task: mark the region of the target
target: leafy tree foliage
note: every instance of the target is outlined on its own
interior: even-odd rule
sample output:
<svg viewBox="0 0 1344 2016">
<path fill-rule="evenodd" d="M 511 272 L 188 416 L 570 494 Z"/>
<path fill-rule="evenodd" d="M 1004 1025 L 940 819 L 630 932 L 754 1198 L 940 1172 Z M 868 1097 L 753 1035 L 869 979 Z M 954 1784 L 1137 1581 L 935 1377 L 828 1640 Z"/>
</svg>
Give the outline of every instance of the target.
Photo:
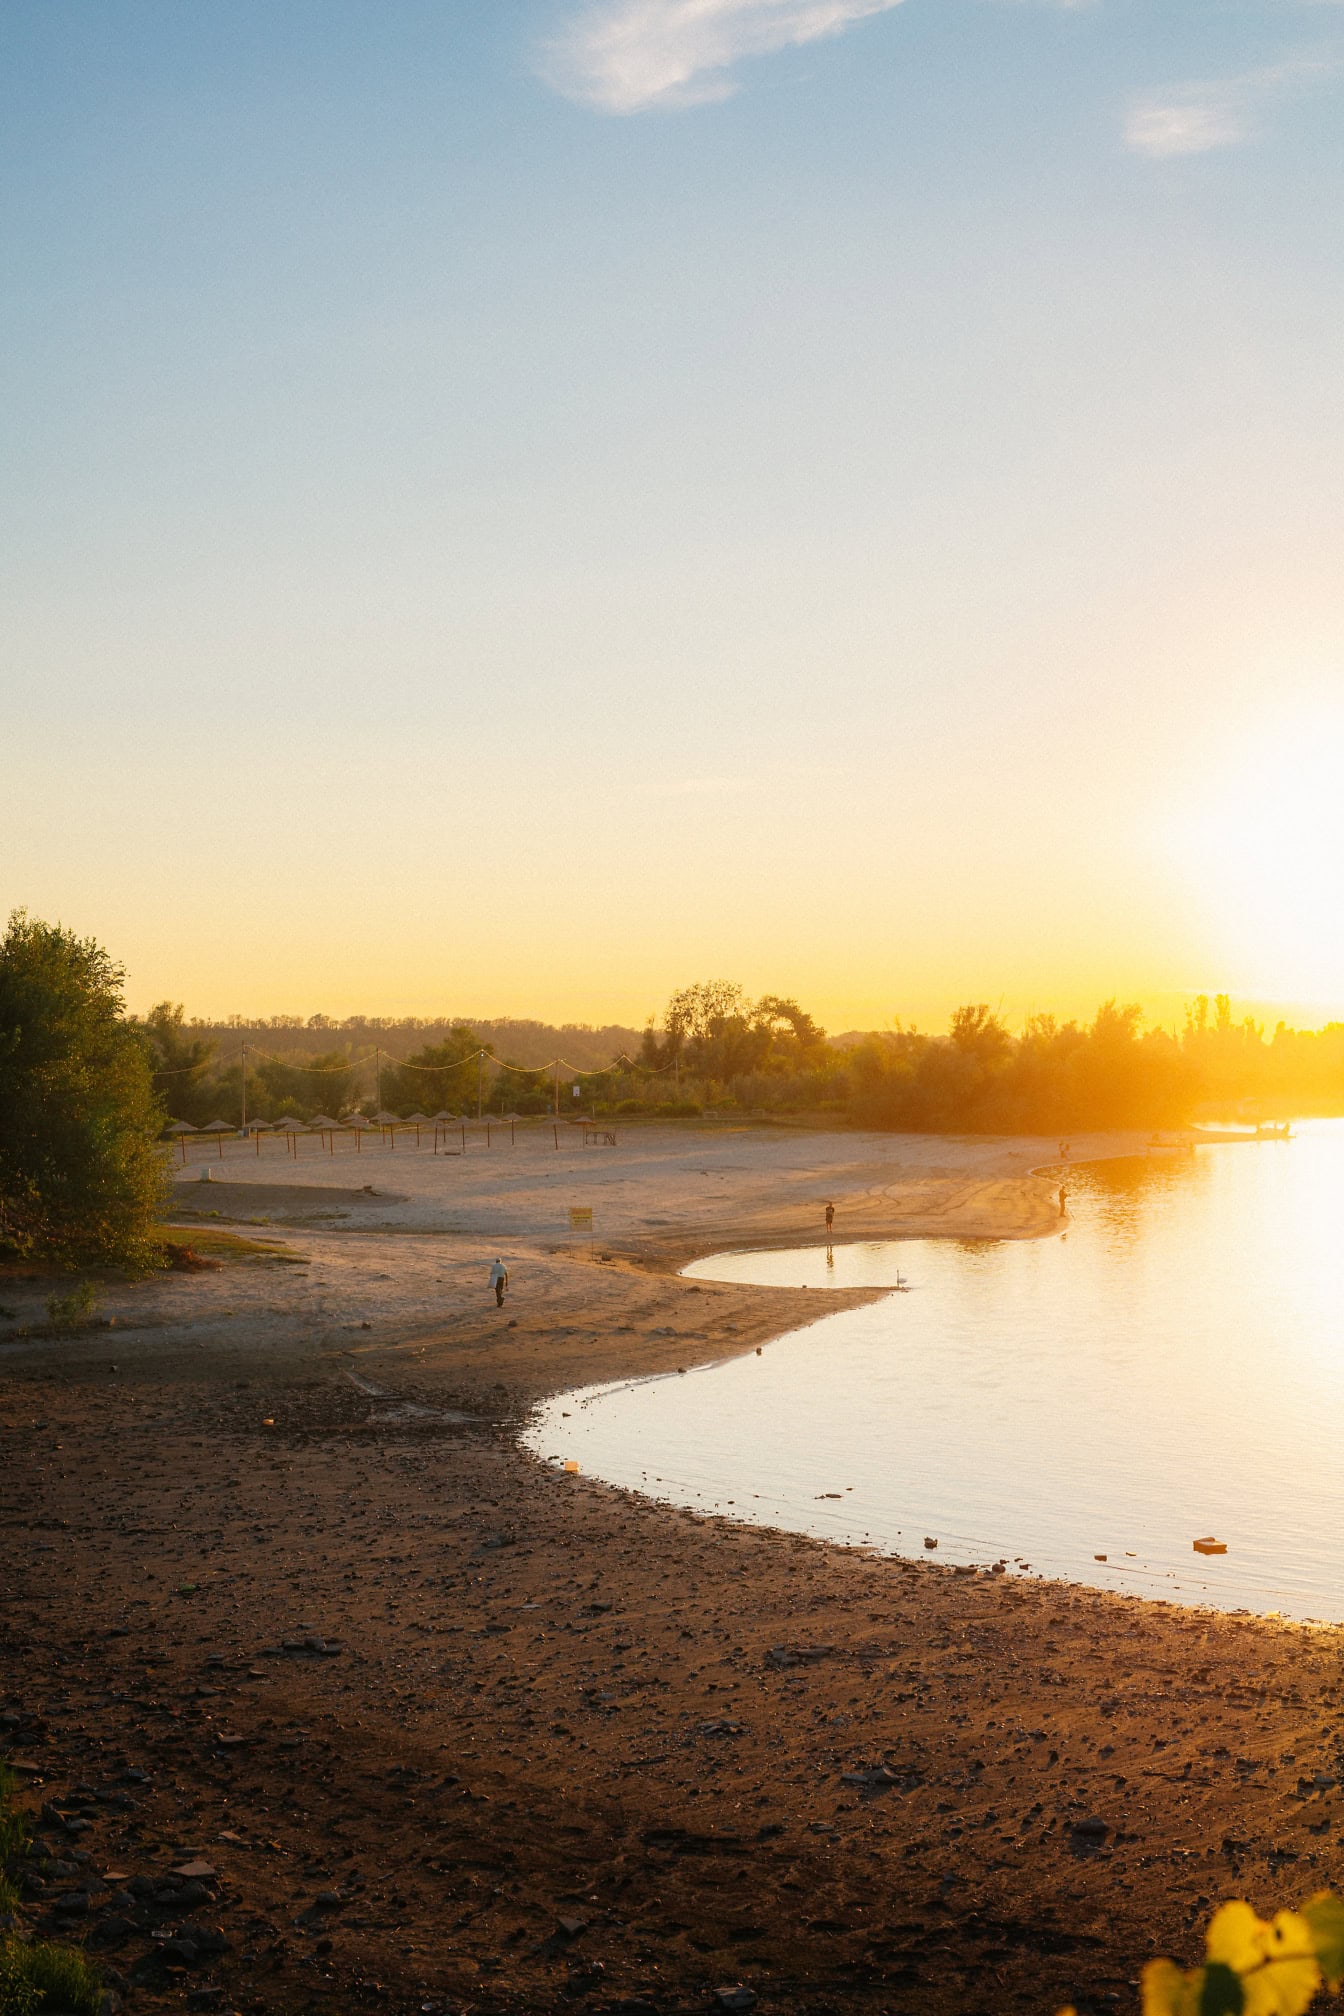
<svg viewBox="0 0 1344 2016">
<path fill-rule="evenodd" d="M 1104 1003 L 1089 1027 L 1037 1015 L 1015 1039 L 983 1004 L 958 1009 L 946 1039 L 905 1030 L 865 1038 L 850 1051 L 851 1113 L 865 1124 L 922 1131 L 1049 1132 L 1087 1128 L 1174 1126 L 1187 1119 L 1199 1082 L 1178 1041 L 1161 1031 L 1144 1031 L 1138 1007 Z"/>
<path fill-rule="evenodd" d="M 825 1058 L 825 1033 L 795 1001 L 769 994 L 753 1004 L 738 984 L 718 979 L 686 987 L 673 996 L 666 1011 L 661 1041 L 651 1030 L 646 1033 L 640 1059 L 647 1068 L 661 1069 L 671 1064 L 692 1078 L 723 1086 L 743 1077 L 760 1075 L 781 1076 L 816 1066 Z"/>
<path fill-rule="evenodd" d="M 199 1127 L 218 1115 L 215 1088 L 209 1076 L 218 1045 L 212 1040 L 190 1033 L 185 1025 L 183 1004 L 164 1001 L 152 1008 L 140 1026 L 150 1049 L 155 1087 L 171 1116 Z"/>
<path fill-rule="evenodd" d="M 484 1046 L 468 1024 L 455 1024 L 440 1042 L 424 1046 L 405 1061 L 412 1069 L 383 1068 L 382 1097 L 385 1108 L 395 1112 L 475 1111 L 478 1085 L 477 1054 Z"/>
<path fill-rule="evenodd" d="M 51 1258 L 69 1265 L 99 1263 L 144 1268 L 157 1264 L 161 1253 L 154 1236 L 169 1181 L 167 1162 L 157 1139 L 165 1114 L 155 1094 L 145 1042 L 123 1012 L 123 972 L 96 942 L 28 918 L 21 910 L 12 916 L 0 947 L 0 1246 L 20 1255 Z"/>
<path fill-rule="evenodd" d="M 287 1117 L 308 1117 L 320 1111 L 337 1118 L 347 1110 L 354 1090 L 356 1074 L 345 1051 L 331 1050 L 301 1059 L 262 1058 L 249 1072 L 248 1110 L 251 1117 L 275 1120 Z"/>
<path fill-rule="evenodd" d="M 1147 1962 L 1141 1978 L 1143 2016 L 1302 2016 L 1323 1985 L 1338 1992 L 1344 1972 L 1344 1904 L 1336 1894 L 1322 1890 L 1306 1900 L 1298 1911 L 1281 1910 L 1265 1921 L 1244 1901 L 1225 1902 L 1214 1914 L 1207 1929 L 1205 1965 L 1185 1971 L 1167 1958 Z M 1070 2009 L 1059 2016 L 1076 2016 Z"/>
</svg>

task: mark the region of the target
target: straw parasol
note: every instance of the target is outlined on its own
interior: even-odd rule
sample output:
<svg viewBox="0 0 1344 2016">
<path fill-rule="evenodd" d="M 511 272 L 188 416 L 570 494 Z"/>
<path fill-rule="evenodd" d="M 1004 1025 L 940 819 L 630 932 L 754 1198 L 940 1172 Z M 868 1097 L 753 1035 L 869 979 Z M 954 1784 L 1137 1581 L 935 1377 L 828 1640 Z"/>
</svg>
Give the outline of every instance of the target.
<svg viewBox="0 0 1344 2016">
<path fill-rule="evenodd" d="M 169 1124 L 164 1131 L 167 1136 L 176 1137 L 180 1148 L 182 1162 L 185 1166 L 186 1159 L 185 1140 L 186 1135 L 199 1131 L 193 1124 L 182 1121 L 174 1121 Z"/>
<path fill-rule="evenodd" d="M 371 1131 L 372 1123 L 367 1120 L 363 1114 L 357 1110 L 345 1116 L 342 1125 L 355 1133 L 357 1152 L 361 1152 L 361 1139 L 363 1131 Z"/>
<path fill-rule="evenodd" d="M 324 1138 L 330 1153 L 334 1154 L 334 1133 L 341 1124 L 329 1116 L 320 1113 L 312 1118 L 310 1126 Z"/>
<path fill-rule="evenodd" d="M 431 1124 L 429 1117 L 417 1110 L 406 1117 L 405 1124 L 409 1126 L 414 1125 L 416 1132 L 416 1141 L 418 1147 L 420 1139 L 420 1128 Z"/>
<path fill-rule="evenodd" d="M 275 1131 L 286 1136 L 290 1152 L 297 1156 L 296 1137 L 301 1133 L 308 1131 L 305 1123 L 287 1115 L 275 1123 Z"/>
<path fill-rule="evenodd" d="M 220 1159 L 223 1160 L 223 1135 L 235 1132 L 231 1122 L 218 1119 L 207 1124 L 199 1131 L 214 1134 L 218 1137 Z"/>
</svg>

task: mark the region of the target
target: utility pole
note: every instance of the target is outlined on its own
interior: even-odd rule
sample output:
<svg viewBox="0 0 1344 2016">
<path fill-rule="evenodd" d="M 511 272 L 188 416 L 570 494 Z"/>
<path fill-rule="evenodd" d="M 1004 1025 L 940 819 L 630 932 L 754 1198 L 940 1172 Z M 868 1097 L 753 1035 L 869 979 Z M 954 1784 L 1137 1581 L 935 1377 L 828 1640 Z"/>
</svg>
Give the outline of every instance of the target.
<svg viewBox="0 0 1344 2016">
<path fill-rule="evenodd" d="M 557 1057 L 555 1064 L 554 1103 L 554 1113 L 557 1120 L 559 1112 L 559 1067 L 560 1061 Z"/>
<path fill-rule="evenodd" d="M 375 1056 L 376 1082 L 375 1105 L 377 1111 L 382 1112 L 381 1083 L 381 1048 L 376 1045 Z"/>
<path fill-rule="evenodd" d="M 478 1111 L 477 1116 L 479 1125 L 482 1115 L 483 1091 L 483 1065 L 484 1051 L 480 1050 L 478 1054 Z"/>
<path fill-rule="evenodd" d="M 247 1130 L 246 1085 L 247 1055 L 247 1046 L 245 1040 L 241 1047 L 241 1116 L 240 1131 L 245 1137 Z"/>
</svg>

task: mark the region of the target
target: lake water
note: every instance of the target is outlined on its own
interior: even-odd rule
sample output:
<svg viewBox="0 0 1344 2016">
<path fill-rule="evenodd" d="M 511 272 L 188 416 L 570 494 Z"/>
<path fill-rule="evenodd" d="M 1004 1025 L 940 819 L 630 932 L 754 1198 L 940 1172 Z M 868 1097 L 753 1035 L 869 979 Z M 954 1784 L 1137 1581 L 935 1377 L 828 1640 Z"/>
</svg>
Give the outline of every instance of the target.
<svg viewBox="0 0 1344 2016">
<path fill-rule="evenodd" d="M 578 1460 L 587 1474 L 681 1505 L 914 1557 L 935 1536 L 939 1561 L 973 1562 L 1176 1600 L 1344 1620 L 1344 1122 L 1303 1124 L 1291 1141 L 1202 1146 L 1193 1156 L 1071 1169 L 1067 1233 L 1034 1241 L 905 1241 L 718 1256 L 686 1270 L 699 1278 L 803 1287 L 891 1286 L 901 1273 L 910 1287 L 861 1309 L 828 1313 L 748 1355 L 689 1372 L 567 1394 L 540 1409 L 528 1439 L 543 1456 Z M 1191 1546 L 1202 1535 L 1227 1541 L 1227 1555 L 1203 1559 Z"/>
</svg>

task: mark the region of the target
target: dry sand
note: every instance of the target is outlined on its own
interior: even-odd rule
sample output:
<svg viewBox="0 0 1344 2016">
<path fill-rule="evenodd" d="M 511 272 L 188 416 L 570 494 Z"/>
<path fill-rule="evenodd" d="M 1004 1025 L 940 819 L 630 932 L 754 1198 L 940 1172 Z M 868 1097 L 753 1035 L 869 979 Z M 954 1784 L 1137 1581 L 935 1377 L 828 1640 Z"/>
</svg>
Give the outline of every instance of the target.
<svg viewBox="0 0 1344 2016">
<path fill-rule="evenodd" d="M 0 1328 L 0 1662 L 11 1752 L 25 1767 L 53 1870 L 25 1908 L 90 1938 L 140 2007 L 459 2009 L 691 2010 L 743 1981 L 766 2010 L 1114 2007 L 1152 1947 L 1186 1955 L 1210 1901 L 1235 1892 L 1278 1904 L 1333 1879 L 1340 1637 L 867 1556 L 656 1507 L 535 1463 L 514 1439 L 534 1400 L 566 1386 L 742 1350 L 817 1312 L 818 1293 L 682 1281 L 673 1263 L 716 1247 L 812 1239 L 833 1196 L 839 1235 L 1027 1236 L 1056 1227 L 1055 1182 L 1029 1173 L 1056 1144 L 641 1126 L 599 1151 L 534 1128 L 462 1158 L 411 1152 L 230 1158 L 227 1187 L 181 1186 L 181 1238 L 259 1220 L 292 1253 L 106 1291 L 117 1326 L 60 1342 L 13 1334 L 40 1310 L 41 1284 L 0 1282 L 16 1321 Z M 215 1872 L 182 1900 L 123 1888 L 197 1855 Z M 498 1312 L 484 1284 L 495 1251 L 509 1259 L 514 1290 Z M 569 1204 L 595 1206 L 595 1242 L 568 1242 Z M 1074 1142 L 1075 1160 L 1132 1142 Z"/>
</svg>

